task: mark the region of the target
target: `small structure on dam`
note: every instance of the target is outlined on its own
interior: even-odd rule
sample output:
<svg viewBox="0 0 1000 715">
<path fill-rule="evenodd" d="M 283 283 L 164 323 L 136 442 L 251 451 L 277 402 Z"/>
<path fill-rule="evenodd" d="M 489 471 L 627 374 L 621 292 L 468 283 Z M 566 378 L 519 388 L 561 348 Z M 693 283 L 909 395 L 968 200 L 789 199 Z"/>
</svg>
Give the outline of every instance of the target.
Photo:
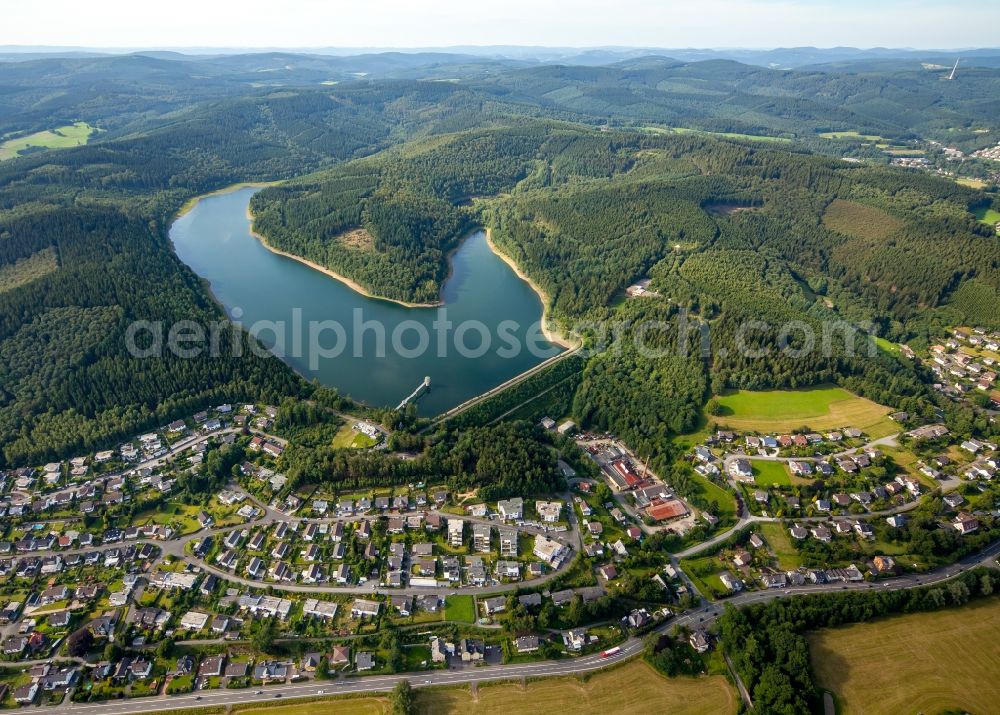
<svg viewBox="0 0 1000 715">
<path fill-rule="evenodd" d="M 401 410 L 405 408 L 410 402 L 414 401 L 430 389 L 431 380 L 429 376 L 425 376 L 424 379 L 410 395 L 403 399 L 396 409 Z"/>
</svg>

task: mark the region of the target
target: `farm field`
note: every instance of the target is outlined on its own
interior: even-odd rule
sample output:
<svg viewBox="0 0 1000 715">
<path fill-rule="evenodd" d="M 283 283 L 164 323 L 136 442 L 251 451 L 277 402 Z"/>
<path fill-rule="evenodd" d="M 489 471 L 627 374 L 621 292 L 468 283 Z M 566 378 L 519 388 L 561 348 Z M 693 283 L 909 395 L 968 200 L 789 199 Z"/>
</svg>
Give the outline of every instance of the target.
<svg viewBox="0 0 1000 715">
<path fill-rule="evenodd" d="M 975 189 L 980 189 L 984 188 L 988 185 L 987 182 L 977 179 L 967 177 L 955 178 L 956 183 Z"/>
<path fill-rule="evenodd" d="M 791 477 L 785 464 L 781 462 L 763 461 L 757 460 L 752 463 L 756 483 L 761 486 L 791 486 Z"/>
<path fill-rule="evenodd" d="M 556 712 L 578 715 L 603 712 L 627 715 L 657 714 L 667 712 L 673 715 L 711 715 L 737 712 L 738 699 L 734 690 L 723 676 L 664 678 L 641 660 L 635 660 L 621 667 L 594 675 L 585 682 L 573 677 L 554 678 L 531 682 L 524 686 L 517 684 L 481 685 L 476 696 L 467 689 L 417 692 L 417 711 L 420 715 L 493 713 L 502 712 L 508 715 L 533 715 L 540 712 Z M 629 683 L 629 688 L 621 688 L 622 683 Z"/>
<path fill-rule="evenodd" d="M 727 132 L 715 132 L 704 130 L 681 127 L 672 127 L 668 128 L 660 127 L 646 127 L 647 130 L 657 133 L 666 134 L 674 133 L 679 134 L 699 134 L 722 137 L 730 139 L 769 142 L 782 143 L 791 143 L 793 140 L 787 137 L 781 137 L 766 135 L 754 135 L 741 133 Z"/>
<path fill-rule="evenodd" d="M 794 390 L 750 391 L 740 390 L 716 397 L 724 413 L 713 418 L 719 426 L 737 430 L 767 432 L 790 431 L 805 426 L 815 430 L 820 430 L 851 426 L 861 429 L 872 438 L 880 438 L 898 430 L 886 417 L 890 409 L 834 386 L 826 386 Z"/>
<path fill-rule="evenodd" d="M 778 560 L 779 567 L 784 570 L 794 570 L 803 564 L 798 551 L 794 547 L 786 527 L 782 523 L 768 522 L 763 522 L 756 525 L 755 529 L 765 541 L 768 547 Z"/>
<path fill-rule="evenodd" d="M 525 686 L 511 683 L 480 685 L 475 695 L 467 688 L 416 690 L 416 712 L 426 715 L 504 712 L 508 715 L 528 715 L 549 710 L 575 715 L 584 715 L 595 712 L 612 712 L 627 715 L 639 715 L 669 712 L 673 715 L 711 715 L 737 712 L 738 699 L 734 690 L 723 676 L 664 678 L 641 660 L 634 660 L 620 667 L 596 674 L 585 682 L 573 677 L 550 678 L 531 682 Z M 341 698 L 272 707 L 233 707 L 232 714 L 237 715 L 386 715 L 392 711 L 389 696 Z M 623 677 L 631 684 L 626 692 L 620 686 Z"/>
<path fill-rule="evenodd" d="M 46 130 L 22 137 L 7 140 L 0 145 L 0 161 L 13 158 L 19 155 L 23 150 L 31 148 L 53 149 L 73 147 L 86 144 L 90 136 L 98 130 L 85 122 L 76 122 L 75 124 L 64 126 L 51 130 Z"/>
<path fill-rule="evenodd" d="M 1000 681 L 995 677 L 1000 670 L 1000 597 L 953 610 L 893 617 L 869 623 L 819 631 L 810 636 L 811 658 L 818 684 L 836 694 L 841 715 L 864 712 L 875 715 L 908 712 L 938 713 L 945 711 L 980 713 L 993 712 L 1000 699 Z"/>
<path fill-rule="evenodd" d="M 889 146 L 884 148 L 884 151 L 888 154 L 898 157 L 914 157 L 923 156 L 927 153 L 924 150 L 907 147 L 897 146 Z"/>
<path fill-rule="evenodd" d="M 391 706 L 388 695 L 384 697 L 342 698 L 323 701 L 315 701 L 294 705 L 286 705 L 274 707 L 234 707 L 231 713 L 262 715 L 383 715 L 391 712 Z"/>
<path fill-rule="evenodd" d="M 859 140 L 869 142 L 883 142 L 886 140 L 882 137 L 877 135 L 863 135 L 856 131 L 853 130 L 849 131 L 844 131 L 822 132 L 818 136 L 828 139 L 842 139 Z"/>
</svg>

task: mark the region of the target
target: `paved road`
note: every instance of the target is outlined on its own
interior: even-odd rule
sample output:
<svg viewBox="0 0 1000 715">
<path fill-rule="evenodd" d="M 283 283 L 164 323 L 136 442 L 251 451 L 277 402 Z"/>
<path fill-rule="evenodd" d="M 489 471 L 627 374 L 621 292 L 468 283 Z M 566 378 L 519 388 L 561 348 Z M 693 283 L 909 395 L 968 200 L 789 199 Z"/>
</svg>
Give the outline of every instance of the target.
<svg viewBox="0 0 1000 715">
<path fill-rule="evenodd" d="M 71 703 L 45 708 L 46 712 L 62 715 L 91 712 L 110 715 L 127 715 L 182 708 L 220 706 L 271 700 L 276 697 L 296 698 L 353 693 L 389 692 L 400 680 L 409 680 L 414 687 L 479 683 L 493 681 L 571 675 L 595 671 L 639 654 L 642 650 L 642 638 L 631 637 L 621 644 L 619 653 L 609 658 L 603 658 L 598 654 L 564 660 L 477 667 L 386 676 L 362 677 L 341 677 L 333 681 L 297 683 L 242 690 L 209 690 L 196 694 L 169 696 L 86 704 Z M 1000 551 L 999 541 L 982 552 L 964 559 L 958 563 L 921 576 L 911 575 L 874 584 L 867 583 L 829 584 L 743 593 L 721 602 L 716 602 L 668 621 L 658 628 L 661 633 L 678 626 L 697 628 L 709 627 L 722 612 L 725 602 L 737 606 L 791 596 L 828 592 L 875 590 L 895 590 L 942 583 L 971 568 L 993 562 Z"/>
<path fill-rule="evenodd" d="M 865 521 L 907 512 L 915 509 L 923 503 L 923 499 L 915 499 L 897 507 L 873 511 L 869 511 L 859 514 L 839 517 L 831 514 L 812 516 L 767 517 L 751 514 L 741 496 L 741 511 L 737 523 L 729 529 L 707 540 L 686 549 L 676 554 L 677 559 L 687 558 L 710 549 L 725 541 L 738 531 L 754 523 L 781 522 L 788 521 L 806 523 L 835 521 L 839 519 L 861 520 Z M 738 495 L 742 494 L 738 484 L 728 475 L 728 467 L 730 462 L 736 459 L 748 459 L 752 461 L 817 461 L 816 458 L 792 458 L 735 454 L 727 454 L 723 460 L 723 473 L 727 475 L 730 488 Z M 830 456 L 837 457 L 850 454 L 872 446 L 894 446 L 898 435 L 890 435 L 860 446 Z M 942 494 L 955 490 L 961 483 L 959 479 L 940 480 L 937 487 Z"/>
<path fill-rule="evenodd" d="M 620 645 L 620 652 L 609 658 L 602 658 L 600 654 L 565 660 L 465 668 L 386 676 L 360 677 L 341 677 L 332 681 L 277 685 L 258 689 L 205 691 L 195 694 L 87 704 L 69 704 L 45 708 L 46 712 L 64 715 L 93 712 L 102 715 L 126 715 L 195 707 L 222 706 L 272 700 L 276 697 L 295 698 L 354 693 L 388 692 L 401 680 L 409 680 L 414 687 L 442 685 L 460 685 L 493 681 L 556 676 L 592 672 L 640 654 L 643 647 L 642 638 L 631 637 Z M 967 558 L 956 564 L 919 576 L 907 576 L 875 584 L 863 583 L 797 587 L 740 594 L 724 602 L 738 606 L 789 596 L 831 592 L 885 589 L 896 590 L 941 583 L 971 568 L 993 562 L 1000 551 L 999 541 L 982 552 Z M 716 602 L 670 620 L 659 627 L 661 633 L 678 626 L 697 628 L 709 627 L 723 611 L 724 603 Z"/>
</svg>

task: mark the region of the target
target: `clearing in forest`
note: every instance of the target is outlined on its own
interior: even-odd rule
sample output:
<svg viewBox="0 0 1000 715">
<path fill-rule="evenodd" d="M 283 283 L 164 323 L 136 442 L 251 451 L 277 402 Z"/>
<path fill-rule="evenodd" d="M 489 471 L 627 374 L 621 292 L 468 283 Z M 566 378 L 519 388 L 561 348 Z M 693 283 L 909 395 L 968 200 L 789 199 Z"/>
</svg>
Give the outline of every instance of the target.
<svg viewBox="0 0 1000 715">
<path fill-rule="evenodd" d="M 827 207 L 823 213 L 822 222 L 825 227 L 843 234 L 867 240 L 882 240 L 896 231 L 902 226 L 902 222 L 881 209 L 850 201 L 835 198 Z"/>
<path fill-rule="evenodd" d="M 57 269 L 58 263 L 55 250 L 50 247 L 37 252 L 27 257 L 21 259 L 12 264 L 0 265 L 0 294 L 20 287 L 51 273 Z"/>
<path fill-rule="evenodd" d="M 85 122 L 76 122 L 75 124 L 59 127 L 55 129 L 41 131 L 30 135 L 10 139 L 0 144 L 0 161 L 13 158 L 17 156 L 39 150 L 65 148 L 83 145 L 87 143 L 90 136 L 98 130 Z"/>
</svg>

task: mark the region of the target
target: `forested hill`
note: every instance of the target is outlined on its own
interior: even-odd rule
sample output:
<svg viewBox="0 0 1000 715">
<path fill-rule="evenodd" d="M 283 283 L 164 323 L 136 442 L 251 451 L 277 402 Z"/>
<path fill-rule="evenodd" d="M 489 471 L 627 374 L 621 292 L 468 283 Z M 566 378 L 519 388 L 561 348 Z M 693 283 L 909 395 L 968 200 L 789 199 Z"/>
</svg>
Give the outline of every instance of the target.
<svg viewBox="0 0 1000 715">
<path fill-rule="evenodd" d="M 406 300 L 434 300 L 446 271 L 446 255 L 462 228 L 477 223 L 490 227 L 495 241 L 548 295 L 555 318 L 569 331 L 577 320 L 610 320 L 636 326 L 647 320 L 671 321 L 681 308 L 712 327 L 711 355 L 678 356 L 676 336 L 659 336 L 669 355 L 653 359 L 637 352 L 628 327 L 614 350 L 590 359 L 573 411 L 590 423 L 612 429 L 655 456 L 667 434 L 693 429 L 707 394 L 727 388 L 792 387 L 834 381 L 881 402 L 931 414 L 931 404 L 913 368 L 883 354 L 869 357 L 863 346 L 850 343 L 795 359 L 772 350 L 763 357 L 732 349 L 739 334 L 751 349 L 773 349 L 783 325 L 795 320 L 821 335 L 825 321 L 874 326 L 877 333 L 895 340 L 918 338 L 954 324 L 1000 325 L 1000 238 L 970 213 L 970 207 L 990 198 L 949 180 L 743 142 L 641 131 L 599 131 L 556 122 L 521 122 L 513 126 L 424 139 L 260 192 L 252 202 L 258 229 L 279 248 L 303 255 L 359 280 L 375 292 Z M 617 303 L 625 287 L 646 275 L 662 297 Z M 742 335 L 741 324 L 764 320 L 768 326 Z"/>
<path fill-rule="evenodd" d="M 311 390 L 276 359 L 131 361 L 124 353 L 123 331 L 130 320 L 214 319 L 222 315 L 199 281 L 174 255 L 165 234 L 170 220 L 187 198 L 240 181 L 303 178 L 261 193 L 254 204 L 259 226 L 275 243 L 351 274 L 382 294 L 427 301 L 437 298 L 450 250 L 466 228 L 482 221 L 494 228 L 494 239 L 549 293 L 557 319 L 611 315 L 622 287 L 647 273 L 667 299 L 627 307 L 631 318 L 687 305 L 725 331 L 746 314 L 872 319 L 888 337 L 905 337 L 964 320 L 993 325 L 999 312 L 995 240 L 967 211 L 994 197 L 920 174 L 888 170 L 872 148 L 873 164 L 859 167 L 807 152 L 841 156 L 850 143 L 819 137 L 820 130 L 871 131 L 890 138 L 946 136 L 967 150 L 996 142 L 1000 71 L 969 67 L 952 83 L 923 68 L 777 72 L 727 61 L 689 62 L 646 57 L 597 68 L 467 58 L 373 56 L 348 60 L 280 55 L 198 58 L 139 56 L 52 58 L 0 65 L 0 134 L 5 142 L 84 120 L 100 130 L 86 146 L 0 154 L 0 185 L 0 432 L 3 464 L 40 461 L 103 445 L 214 400 L 276 397 Z M 619 359 L 592 362 L 578 396 L 579 413 L 650 440 L 689 425 L 712 383 L 748 385 L 855 379 L 904 396 L 916 394 L 908 373 L 871 373 L 843 356 L 804 366 L 719 359 L 646 365 L 624 351 Z M 630 388 L 651 398 L 623 424 L 622 383 L 652 369 L 657 385 L 641 380 Z M 781 141 L 722 140 L 700 133 L 671 133 L 668 127 L 765 135 Z M 378 79 L 358 79 L 367 65 Z"/>
<path fill-rule="evenodd" d="M 603 67 L 544 66 L 503 73 L 477 84 L 504 100 L 533 104 L 568 116 L 598 116 L 612 124 L 653 123 L 715 131 L 778 136 L 813 142 L 821 131 L 844 130 L 899 139 L 922 137 L 970 148 L 994 145 L 997 139 L 981 129 L 997 130 L 1000 113 L 1000 71 L 993 68 L 966 67 L 960 81 L 942 81 L 940 71 L 929 71 L 912 61 L 906 69 L 856 70 L 849 65 L 836 71 L 803 69 L 792 71 L 776 71 L 725 60 L 685 62 L 650 56 Z"/>
<path fill-rule="evenodd" d="M 468 100 L 468 91 L 445 83 L 393 83 L 382 86 L 362 84 L 336 92 L 284 92 L 195 104 L 153 128 L 76 148 L 36 153 L 0 163 L 0 267 L 41 266 L 29 279 L 0 287 L 0 464 L 34 462 L 95 448 L 216 401 L 256 398 L 271 400 L 308 389 L 279 359 L 248 356 L 237 359 L 132 359 L 125 350 L 125 329 L 134 319 L 170 324 L 184 318 L 206 323 L 224 317 L 199 280 L 174 254 L 165 235 L 172 215 L 190 197 L 240 181 L 288 178 L 302 171 L 372 153 L 413 131 L 441 124 L 451 127 L 489 119 L 489 111 Z"/>
<path fill-rule="evenodd" d="M 949 180 L 885 168 L 865 166 L 782 149 L 696 136 L 634 131 L 598 131 L 567 123 L 524 121 L 506 127 L 434 136 L 264 190 L 252 202 L 256 228 L 275 246 L 344 272 L 380 294 L 405 300 L 435 300 L 446 271 L 446 255 L 465 227 L 481 221 L 494 229 L 497 241 L 545 289 L 557 317 L 568 320 L 607 305 L 632 281 L 652 272 L 677 299 L 712 315 L 734 301 L 735 281 L 766 278 L 766 271 L 743 265 L 750 252 L 774 259 L 778 294 L 803 310 L 819 304 L 856 322 L 876 321 L 887 336 L 903 338 L 925 330 L 933 321 L 995 324 L 1000 284 L 998 241 L 989 227 L 977 221 L 969 209 L 990 197 Z"/>
</svg>

